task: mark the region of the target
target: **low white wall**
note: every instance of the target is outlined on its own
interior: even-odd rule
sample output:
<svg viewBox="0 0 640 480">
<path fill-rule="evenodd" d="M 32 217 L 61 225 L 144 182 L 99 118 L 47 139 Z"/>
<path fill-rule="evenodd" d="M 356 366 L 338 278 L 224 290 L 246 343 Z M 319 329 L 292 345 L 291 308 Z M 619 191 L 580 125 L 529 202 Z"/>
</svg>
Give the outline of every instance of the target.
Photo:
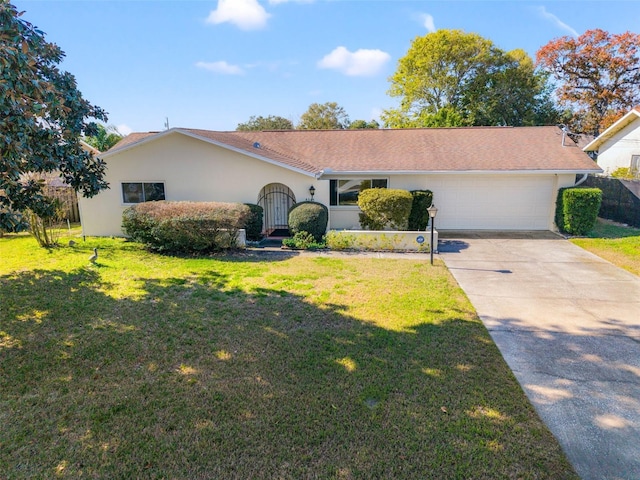
<svg viewBox="0 0 640 480">
<path fill-rule="evenodd" d="M 335 250 L 360 250 L 383 251 L 401 251 L 430 252 L 431 243 L 431 231 L 381 231 L 359 230 L 331 230 L 327 235 L 327 242 L 329 247 Z M 438 232 L 434 229 L 434 253 L 437 253 L 438 237 Z"/>
</svg>

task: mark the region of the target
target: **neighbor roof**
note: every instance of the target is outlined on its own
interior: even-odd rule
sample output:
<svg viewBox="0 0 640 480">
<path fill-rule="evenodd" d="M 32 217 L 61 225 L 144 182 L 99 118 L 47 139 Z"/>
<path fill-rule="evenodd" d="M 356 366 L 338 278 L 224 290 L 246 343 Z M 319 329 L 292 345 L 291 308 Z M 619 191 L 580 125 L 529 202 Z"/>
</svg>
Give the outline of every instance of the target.
<svg viewBox="0 0 640 480">
<path fill-rule="evenodd" d="M 166 135 L 181 133 L 259 158 L 317 175 L 359 173 L 482 172 L 555 172 L 588 173 L 601 171 L 595 162 L 576 146 L 577 145 L 556 126 L 540 127 L 478 127 L 456 128 L 339 130 L 307 130 L 228 132 L 188 129 L 173 129 L 158 133 L 136 133 L 128 136 L 107 152 L 106 157 Z"/>
<path fill-rule="evenodd" d="M 606 141 L 610 139 L 621 130 L 639 118 L 640 118 L 640 106 L 636 106 L 622 117 L 610 126 L 591 142 L 582 149 L 585 151 L 597 151 Z"/>
</svg>

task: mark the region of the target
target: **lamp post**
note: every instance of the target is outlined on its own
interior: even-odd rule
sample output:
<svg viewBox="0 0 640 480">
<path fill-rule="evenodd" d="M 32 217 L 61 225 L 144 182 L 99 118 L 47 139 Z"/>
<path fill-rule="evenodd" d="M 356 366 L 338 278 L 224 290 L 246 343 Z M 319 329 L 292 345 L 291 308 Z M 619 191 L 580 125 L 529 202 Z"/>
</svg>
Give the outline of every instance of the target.
<svg viewBox="0 0 640 480">
<path fill-rule="evenodd" d="M 433 265 L 434 245 L 434 221 L 438 210 L 433 203 L 427 210 L 429 215 L 431 226 L 431 234 L 430 253 L 430 257 L 431 265 Z"/>
<path fill-rule="evenodd" d="M 313 185 L 309 188 L 309 192 L 311 196 L 311 201 L 313 201 L 314 200 L 315 188 Z"/>
</svg>

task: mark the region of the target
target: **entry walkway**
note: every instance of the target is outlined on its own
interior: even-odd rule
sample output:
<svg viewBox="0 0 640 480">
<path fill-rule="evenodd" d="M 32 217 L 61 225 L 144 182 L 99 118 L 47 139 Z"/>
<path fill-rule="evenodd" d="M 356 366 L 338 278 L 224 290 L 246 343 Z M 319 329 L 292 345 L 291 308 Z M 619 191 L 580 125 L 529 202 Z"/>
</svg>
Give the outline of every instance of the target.
<svg viewBox="0 0 640 480">
<path fill-rule="evenodd" d="M 440 255 L 473 304 L 507 362 L 541 417 L 559 441 L 577 472 L 584 479 L 640 479 L 640 278 L 614 266 L 551 233 L 509 235 L 449 234 L 441 232 Z"/>
</svg>

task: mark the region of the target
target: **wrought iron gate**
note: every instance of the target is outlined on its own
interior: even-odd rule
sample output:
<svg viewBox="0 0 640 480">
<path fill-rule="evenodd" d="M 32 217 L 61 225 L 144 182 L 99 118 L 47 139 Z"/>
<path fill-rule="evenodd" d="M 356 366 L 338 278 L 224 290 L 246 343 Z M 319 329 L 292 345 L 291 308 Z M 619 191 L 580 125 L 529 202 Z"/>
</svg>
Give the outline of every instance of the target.
<svg viewBox="0 0 640 480">
<path fill-rule="evenodd" d="M 288 214 L 289 210 L 296 202 L 293 192 L 285 185 L 277 183 L 274 183 L 264 186 L 260 193 L 257 204 L 263 207 L 264 230 L 267 235 L 278 229 L 288 229 Z"/>
</svg>

